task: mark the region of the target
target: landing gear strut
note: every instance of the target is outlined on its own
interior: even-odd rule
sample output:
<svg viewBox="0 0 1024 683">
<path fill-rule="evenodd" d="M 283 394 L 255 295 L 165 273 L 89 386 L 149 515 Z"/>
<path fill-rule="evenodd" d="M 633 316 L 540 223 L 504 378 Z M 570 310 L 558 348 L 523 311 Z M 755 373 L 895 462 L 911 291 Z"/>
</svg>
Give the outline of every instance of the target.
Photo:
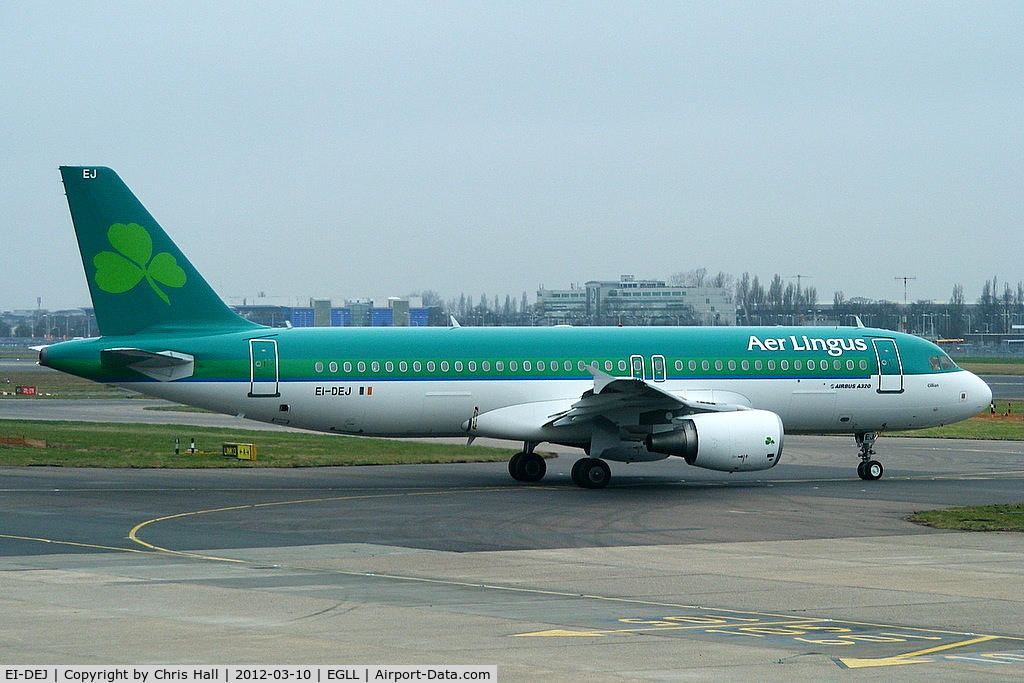
<svg viewBox="0 0 1024 683">
<path fill-rule="evenodd" d="M 534 452 L 537 444 L 526 442 L 524 446 L 524 451 L 516 454 L 509 460 L 508 467 L 509 472 L 513 479 L 522 482 L 539 482 L 546 475 L 546 464 L 543 458 Z"/>
<path fill-rule="evenodd" d="M 875 453 L 873 445 L 878 435 L 878 432 L 859 432 L 855 434 L 856 440 L 860 450 L 859 456 L 862 460 L 857 469 L 858 475 L 862 480 L 876 480 L 880 479 L 883 473 L 883 467 L 881 463 L 871 458 Z"/>
</svg>

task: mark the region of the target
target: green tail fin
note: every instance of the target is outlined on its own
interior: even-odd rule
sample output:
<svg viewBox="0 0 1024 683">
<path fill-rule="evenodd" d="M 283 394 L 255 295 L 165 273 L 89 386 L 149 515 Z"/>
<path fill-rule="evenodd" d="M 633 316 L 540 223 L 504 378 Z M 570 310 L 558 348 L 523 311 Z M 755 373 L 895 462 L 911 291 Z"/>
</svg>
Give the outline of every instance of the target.
<svg viewBox="0 0 1024 683">
<path fill-rule="evenodd" d="M 142 332 L 235 330 L 258 326 L 233 313 L 213 290 L 114 171 L 103 167 L 60 167 L 62 178 L 84 265 L 100 333 L 104 335 L 129 335 Z"/>
</svg>

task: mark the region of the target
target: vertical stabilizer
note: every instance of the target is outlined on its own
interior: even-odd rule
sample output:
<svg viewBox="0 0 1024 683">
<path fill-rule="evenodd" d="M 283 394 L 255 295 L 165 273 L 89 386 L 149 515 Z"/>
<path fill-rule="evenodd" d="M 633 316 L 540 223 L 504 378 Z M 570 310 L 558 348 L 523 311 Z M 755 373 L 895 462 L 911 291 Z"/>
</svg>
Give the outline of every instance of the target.
<svg viewBox="0 0 1024 683">
<path fill-rule="evenodd" d="M 234 330 L 258 326 L 233 313 L 207 283 L 115 172 L 108 167 L 60 167 L 64 186 L 81 253 L 100 332 L 104 335 L 129 335 L 142 332 Z"/>
</svg>

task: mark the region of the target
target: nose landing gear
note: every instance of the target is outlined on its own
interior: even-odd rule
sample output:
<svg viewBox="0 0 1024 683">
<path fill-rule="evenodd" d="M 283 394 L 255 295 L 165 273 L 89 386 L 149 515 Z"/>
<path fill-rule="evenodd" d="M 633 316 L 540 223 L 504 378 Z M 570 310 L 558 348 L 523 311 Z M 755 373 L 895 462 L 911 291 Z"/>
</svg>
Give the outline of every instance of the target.
<svg viewBox="0 0 1024 683">
<path fill-rule="evenodd" d="M 858 476 L 863 480 L 879 480 L 884 472 L 882 464 L 878 461 L 871 458 L 875 453 L 873 445 L 878 435 L 878 432 L 859 432 L 855 434 L 856 440 L 860 450 L 859 455 L 861 462 L 857 467 Z"/>
</svg>

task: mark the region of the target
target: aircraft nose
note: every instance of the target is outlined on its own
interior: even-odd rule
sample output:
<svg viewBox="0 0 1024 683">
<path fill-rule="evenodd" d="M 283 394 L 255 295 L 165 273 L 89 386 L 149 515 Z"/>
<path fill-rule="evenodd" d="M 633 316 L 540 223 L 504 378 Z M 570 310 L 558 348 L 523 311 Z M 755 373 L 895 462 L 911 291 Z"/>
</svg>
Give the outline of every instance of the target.
<svg viewBox="0 0 1024 683">
<path fill-rule="evenodd" d="M 984 380 L 972 373 L 965 371 L 967 375 L 961 391 L 966 395 L 965 399 L 965 403 L 971 407 L 974 411 L 971 415 L 979 413 L 985 410 L 989 407 L 992 400 L 992 393 L 991 389 Z"/>
</svg>

